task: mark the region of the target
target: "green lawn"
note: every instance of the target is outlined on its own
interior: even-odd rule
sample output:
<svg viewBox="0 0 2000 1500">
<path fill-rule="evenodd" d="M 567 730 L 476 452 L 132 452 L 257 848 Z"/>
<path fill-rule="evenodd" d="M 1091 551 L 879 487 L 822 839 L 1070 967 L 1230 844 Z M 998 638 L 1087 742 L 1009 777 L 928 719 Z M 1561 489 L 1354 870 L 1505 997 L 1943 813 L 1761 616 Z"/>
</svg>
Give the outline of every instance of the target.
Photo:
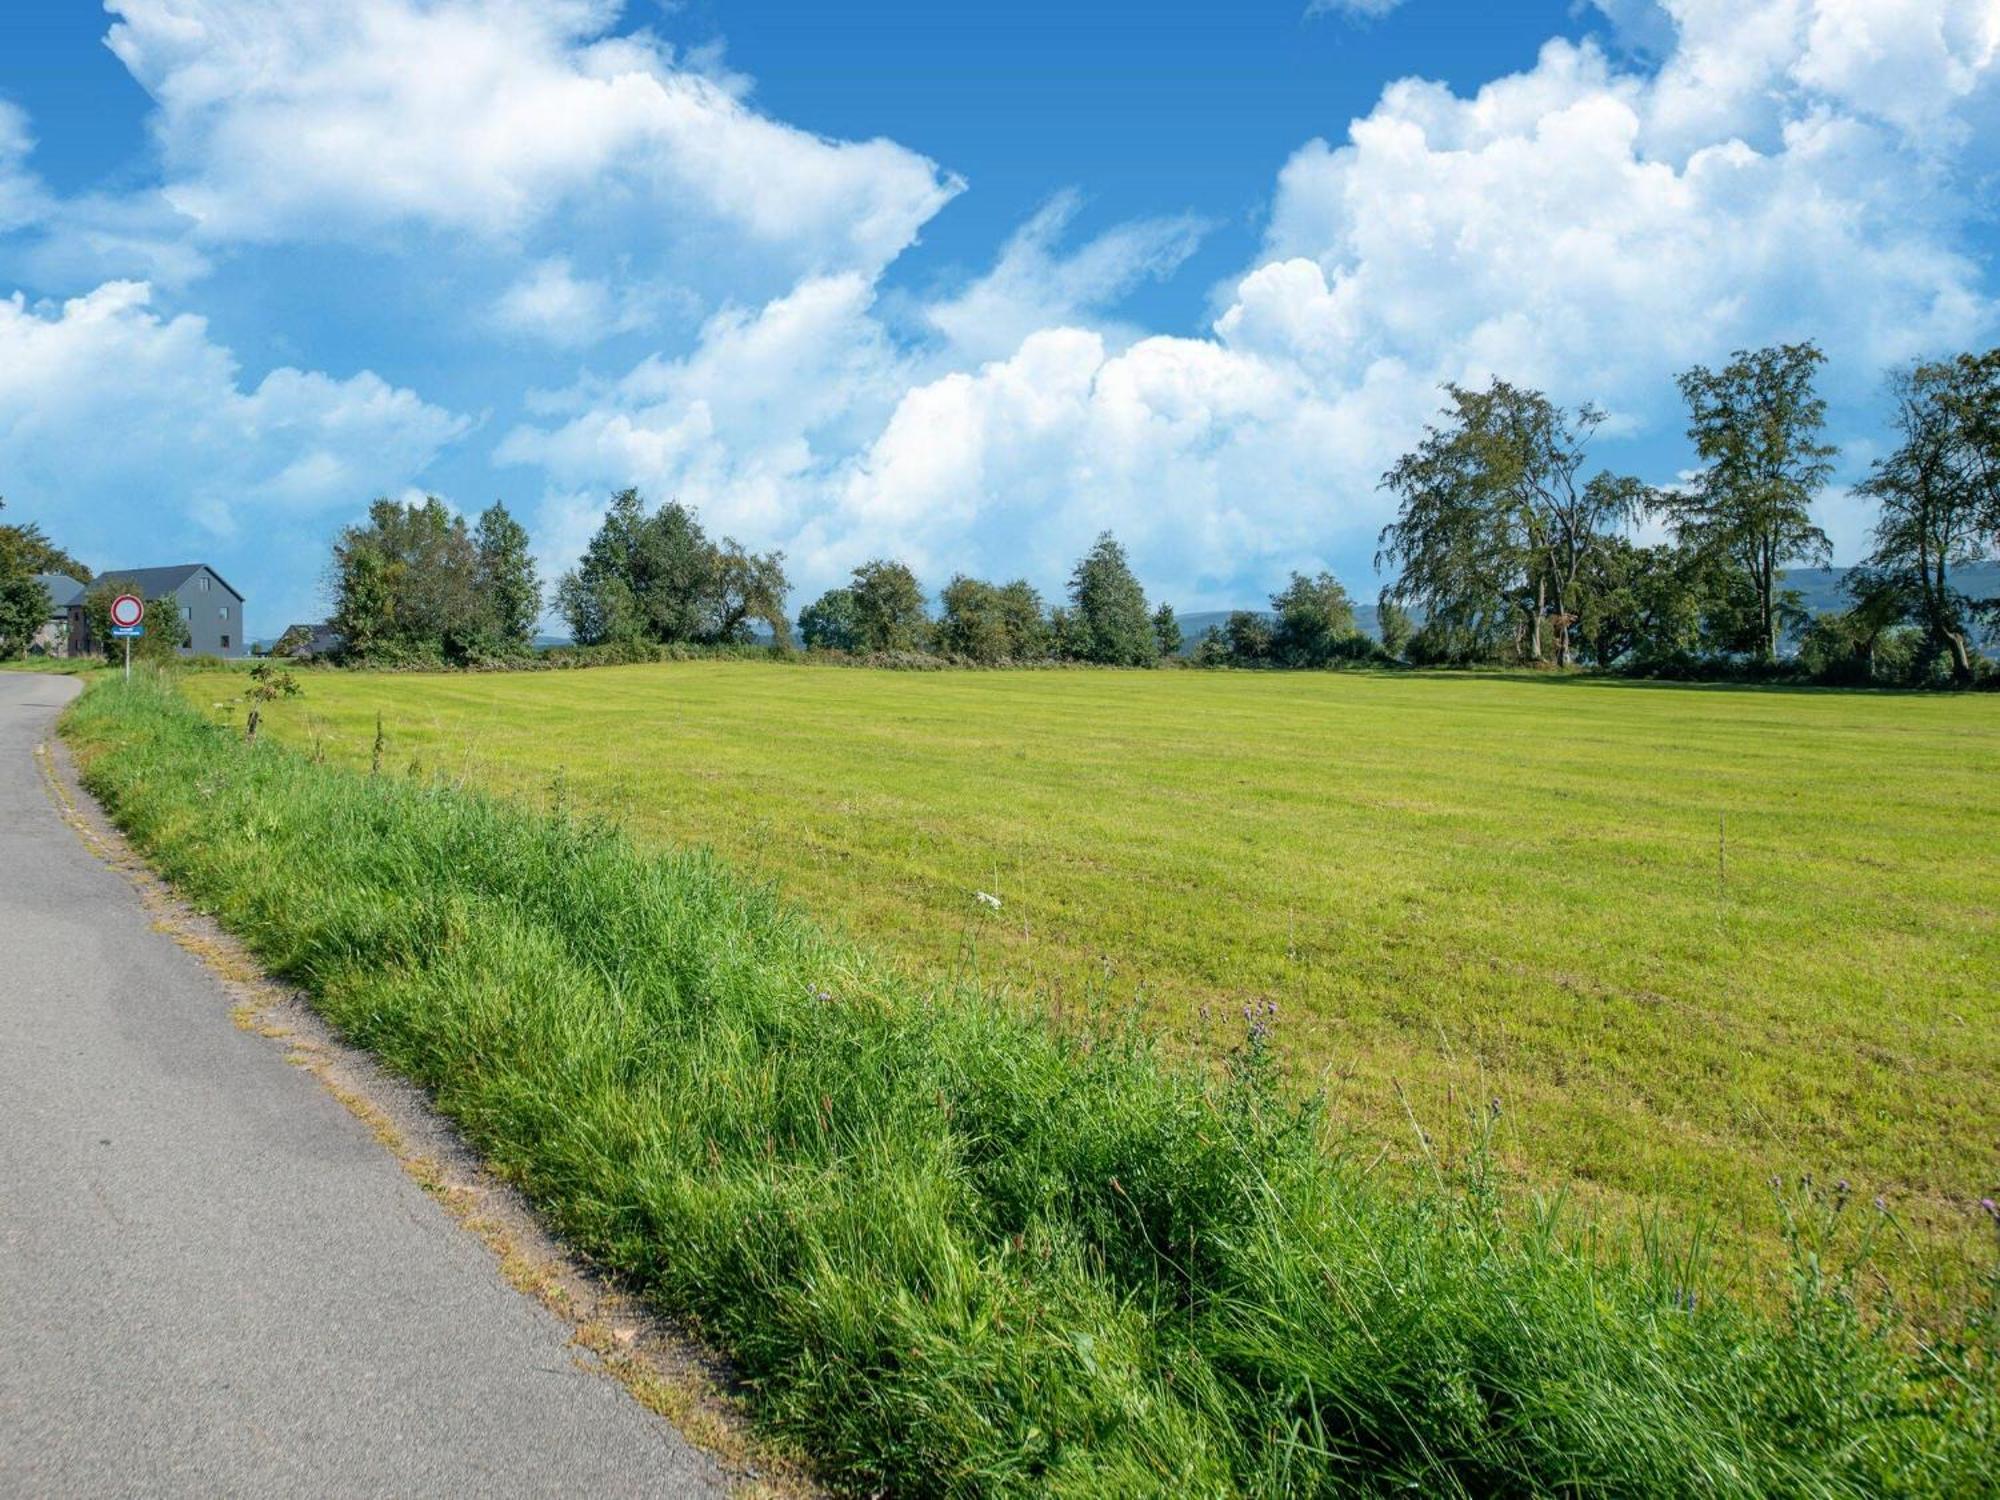
<svg viewBox="0 0 2000 1500">
<path fill-rule="evenodd" d="M 1897 696 L 1491 676 L 1152 672 L 903 673 L 706 663 L 515 675 L 302 674 L 306 695 L 266 711 L 272 731 L 342 762 L 367 764 L 379 711 L 391 770 L 447 776 L 612 815 L 643 840 L 706 843 L 834 924 L 922 965 L 967 965 L 1058 1011 L 1134 1000 L 1189 1043 L 1220 1052 L 1242 1033 L 1242 1006 L 1276 1003 L 1279 1046 L 1297 1073 L 1325 1075 L 1335 1115 L 1405 1153 L 1420 1122 L 1441 1150 L 1465 1136 L 1465 1113 L 1498 1102 L 1510 1166 L 1627 1219 L 1661 1203 L 1679 1224 L 1706 1218 L 1727 1246 L 1769 1249 L 1776 1241 L 1770 1177 L 1849 1180 L 1858 1206 L 1882 1193 L 1896 1213 L 1882 1263 L 1919 1297 L 1960 1292 L 1996 1244 L 1978 1202 L 2000 1179 L 2000 697 Z M 195 674 L 186 689 L 204 707 L 241 692 L 241 674 Z"/>
</svg>

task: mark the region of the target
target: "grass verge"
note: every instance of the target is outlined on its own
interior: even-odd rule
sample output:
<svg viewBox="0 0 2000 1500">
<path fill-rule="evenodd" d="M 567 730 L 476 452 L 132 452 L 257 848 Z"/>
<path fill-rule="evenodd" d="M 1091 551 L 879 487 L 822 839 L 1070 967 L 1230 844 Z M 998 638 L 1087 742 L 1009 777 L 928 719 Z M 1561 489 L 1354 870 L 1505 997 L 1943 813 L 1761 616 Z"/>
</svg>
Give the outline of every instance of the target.
<svg viewBox="0 0 2000 1500">
<path fill-rule="evenodd" d="M 1604 1249 L 1554 1211 L 1503 1214 L 1476 1152 L 1412 1191 L 1370 1178 L 1365 1162 L 1328 1149 L 1320 1105 L 1285 1098 L 1254 1019 L 1223 1078 L 1163 1062 L 1136 1029 L 1058 1036 L 966 984 L 930 989 L 819 929 L 702 853 L 641 854 L 610 826 L 521 811 L 444 785 L 323 768 L 276 746 L 245 747 L 152 679 L 97 684 L 66 716 L 90 786 L 141 850 L 355 1040 L 433 1091 L 438 1104 L 579 1250 L 620 1272 L 727 1348 L 756 1390 L 763 1420 L 813 1454 L 834 1482 L 913 1493 L 1117 1495 L 1352 1492 L 1864 1495 L 1987 1492 L 2000 1418 L 1990 1316 L 1952 1337 L 1916 1336 L 1891 1308 L 1859 1309 L 1836 1247 L 1863 1210 L 1810 1194 L 1792 1200 L 1797 1263 L 1789 1308 L 1773 1317 L 1717 1293 L 1697 1252 Z"/>
</svg>

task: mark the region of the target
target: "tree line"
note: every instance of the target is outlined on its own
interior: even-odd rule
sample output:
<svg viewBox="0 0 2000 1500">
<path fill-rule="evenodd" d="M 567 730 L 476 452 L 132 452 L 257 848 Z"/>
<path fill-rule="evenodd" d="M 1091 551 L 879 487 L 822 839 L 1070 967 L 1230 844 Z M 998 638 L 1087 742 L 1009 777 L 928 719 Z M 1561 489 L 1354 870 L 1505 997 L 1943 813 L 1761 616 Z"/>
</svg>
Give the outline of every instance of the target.
<svg viewBox="0 0 2000 1500">
<path fill-rule="evenodd" d="M 1837 450 L 1822 439 L 1826 407 L 1815 386 L 1824 355 L 1811 342 L 1738 352 L 1719 370 L 1696 365 L 1677 378 L 1699 467 L 1684 484 L 1659 488 L 1604 470 L 1586 476 L 1588 448 L 1605 415 L 1592 405 L 1566 410 L 1539 392 L 1495 379 L 1482 391 L 1450 384 L 1442 417 L 1382 478 L 1400 508 L 1381 536 L 1376 566 L 1398 570 L 1384 600 L 1422 615 L 1405 650 L 1417 662 L 1583 663 L 1648 672 L 1776 671 L 1788 633 L 1798 639 L 1797 669 L 1824 680 L 1969 683 L 1989 670 L 1975 647 L 1980 623 L 2000 619 L 2000 600 L 1971 598 L 1958 584 L 1965 566 L 1992 559 L 2000 542 L 2000 350 L 1920 364 L 1894 376 L 1896 444 L 1857 489 L 1879 505 L 1870 555 L 1843 581 L 1849 608 L 1808 619 L 1796 592 L 1783 587 L 1787 568 L 1829 564 L 1831 545 L 1810 511 L 1831 476 Z M 1645 519 L 1662 524 L 1668 540 L 1644 546 L 1631 533 Z"/>
<path fill-rule="evenodd" d="M 938 656 L 986 665 L 1066 660 L 1133 666 L 1150 664 L 1181 645 L 1170 608 L 1151 609 L 1121 545 L 1107 532 L 1077 565 L 1065 603 L 1051 608 L 1025 579 L 996 584 L 959 573 L 944 586 L 934 615 L 928 594 L 906 562 L 874 558 L 853 569 L 848 583 L 824 592 L 790 621 L 785 610 L 790 587 L 781 553 L 749 554 L 732 539 L 710 542 L 691 509 L 671 501 L 648 516 L 634 491 L 619 493 L 577 568 L 559 583 L 556 602 L 580 647 L 746 645 L 760 622 L 775 645 L 878 658 Z"/>
<path fill-rule="evenodd" d="M 1024 578 L 998 584 L 959 573 L 944 584 L 934 608 L 912 567 L 890 557 L 867 560 L 791 618 L 784 554 L 750 552 L 732 538 L 711 539 L 693 508 L 671 500 L 649 511 L 635 489 L 616 493 L 577 565 L 558 579 L 551 600 L 581 650 L 599 658 L 637 657 L 664 648 L 743 648 L 757 643 L 874 660 L 930 659 L 984 665 L 1072 662 L 1134 667 L 1181 656 L 1186 641 L 1171 605 L 1150 603 L 1118 539 L 1104 532 L 1075 566 L 1063 599 L 1052 605 Z M 375 501 L 365 521 L 342 530 L 334 545 L 328 580 L 334 630 L 346 661 L 374 665 L 503 665 L 529 656 L 544 597 L 526 533 L 500 503 L 469 524 L 434 497 L 415 502 Z M 1193 658 L 1205 664 L 1319 666 L 1380 655 L 1356 624 L 1352 601 L 1336 579 L 1298 575 L 1272 600 L 1273 620 L 1245 611 L 1198 642 Z"/>
<path fill-rule="evenodd" d="M 738 646 L 752 641 L 752 623 L 762 623 L 777 646 L 877 660 L 941 659 L 980 665 L 1074 662 L 1139 668 L 1180 656 L 1185 642 L 1172 606 L 1150 602 L 1116 536 L 1103 532 L 1075 566 L 1063 599 L 1051 605 L 1025 578 L 998 583 L 957 573 L 943 587 L 932 610 L 929 594 L 909 564 L 892 558 L 871 558 L 788 620 L 784 602 L 789 591 L 781 553 L 750 555 L 731 539 L 710 543 L 692 511 L 671 501 L 648 516 L 634 491 L 619 493 L 578 567 L 557 588 L 557 602 L 580 647 Z M 1314 580 L 1300 576 L 1274 601 L 1279 623 L 1254 660 L 1306 666 L 1367 657 L 1374 648 L 1356 628 L 1352 606 L 1340 584 L 1324 573 Z M 1211 659 L 1250 662 L 1217 632 L 1205 643 Z"/>
<path fill-rule="evenodd" d="M 1062 599 L 1049 603 L 1025 578 L 998 583 L 957 573 L 933 601 L 908 563 L 875 557 L 791 617 L 784 555 L 710 537 L 693 508 L 671 500 L 649 511 L 636 489 L 617 493 L 579 561 L 555 583 L 552 603 L 585 653 L 772 646 L 884 660 L 929 658 L 989 665 L 1070 661 L 1140 667 L 1185 654 L 1195 665 L 1307 668 L 1353 663 L 1578 665 L 1668 675 L 1804 673 L 1826 681 L 1966 684 L 1991 672 L 1978 647 L 1982 627 L 2000 619 L 2000 600 L 1973 598 L 1960 586 L 1966 565 L 1992 558 L 2000 541 L 2000 350 L 1923 363 L 1893 377 L 1895 444 L 1856 490 L 1878 505 L 1870 554 L 1844 581 L 1848 608 L 1810 618 L 1785 571 L 1830 563 L 1830 542 L 1811 514 L 1835 467 L 1817 382 L 1825 356 L 1809 342 L 1736 352 L 1721 368 L 1693 367 L 1677 377 L 1697 466 L 1683 482 L 1661 487 L 1589 464 L 1606 413 L 1496 378 L 1483 389 L 1447 384 L 1441 414 L 1381 478 L 1398 511 L 1379 539 L 1376 568 L 1394 576 L 1377 601 L 1376 640 L 1358 630 L 1353 600 L 1332 574 L 1293 574 L 1265 611 L 1239 611 L 1190 646 L 1170 606 L 1150 604 L 1121 544 L 1107 531 L 1075 566 Z M 334 545 L 331 622 L 352 661 L 502 662 L 529 654 L 544 598 L 524 530 L 498 503 L 470 525 L 435 498 L 407 505 L 382 499 Z M 1665 539 L 1638 540 L 1649 522 Z"/>
</svg>

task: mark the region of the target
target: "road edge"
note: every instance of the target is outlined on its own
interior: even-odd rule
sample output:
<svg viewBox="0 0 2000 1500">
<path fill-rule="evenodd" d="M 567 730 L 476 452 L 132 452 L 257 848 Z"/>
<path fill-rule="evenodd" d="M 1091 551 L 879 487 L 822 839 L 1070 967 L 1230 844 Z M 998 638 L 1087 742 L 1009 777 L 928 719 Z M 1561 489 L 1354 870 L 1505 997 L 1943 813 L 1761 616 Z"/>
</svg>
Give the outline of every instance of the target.
<svg viewBox="0 0 2000 1500">
<path fill-rule="evenodd" d="M 60 727 L 66 704 L 33 748 L 40 779 L 59 816 L 92 856 L 126 878 L 154 927 L 203 964 L 230 1002 L 228 1018 L 237 1028 L 283 1048 L 284 1061 L 303 1070 L 369 1130 L 402 1170 L 490 1253 L 497 1276 L 519 1294 L 533 1299 L 570 1328 L 575 1364 L 619 1383 L 631 1397 L 715 1463 L 738 1500 L 815 1500 L 823 1494 L 802 1458 L 755 1431 L 726 1359 L 561 1244 L 519 1192 L 495 1174 L 417 1087 L 387 1071 L 369 1052 L 346 1043 L 312 1007 L 304 993 L 269 976 L 245 946 L 205 913 L 184 901 L 131 845 L 84 786 Z"/>
</svg>

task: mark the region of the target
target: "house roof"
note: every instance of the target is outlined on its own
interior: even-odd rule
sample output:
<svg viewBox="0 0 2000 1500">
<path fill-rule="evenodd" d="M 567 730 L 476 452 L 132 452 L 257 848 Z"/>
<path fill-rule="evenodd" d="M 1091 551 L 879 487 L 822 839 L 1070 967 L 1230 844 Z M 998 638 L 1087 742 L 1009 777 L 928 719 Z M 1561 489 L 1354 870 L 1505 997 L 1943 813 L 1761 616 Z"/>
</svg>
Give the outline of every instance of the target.
<svg viewBox="0 0 2000 1500">
<path fill-rule="evenodd" d="M 136 584 L 145 598 L 156 599 L 172 593 L 196 573 L 206 570 L 229 592 L 241 601 L 244 597 L 211 568 L 201 562 L 173 566 L 129 569 L 115 568 L 100 570 L 98 579 L 128 580 Z"/>
<path fill-rule="evenodd" d="M 37 581 L 44 587 L 51 597 L 53 609 L 62 610 L 79 601 L 85 591 L 85 585 L 76 579 L 57 573 L 43 573 L 36 575 Z"/>
<path fill-rule="evenodd" d="M 301 634 L 292 654 L 304 657 L 318 656 L 333 653 L 341 644 L 341 638 L 326 622 L 312 623 L 303 622 L 293 624 L 277 637 L 277 642 L 283 642 L 297 632 Z"/>
</svg>

